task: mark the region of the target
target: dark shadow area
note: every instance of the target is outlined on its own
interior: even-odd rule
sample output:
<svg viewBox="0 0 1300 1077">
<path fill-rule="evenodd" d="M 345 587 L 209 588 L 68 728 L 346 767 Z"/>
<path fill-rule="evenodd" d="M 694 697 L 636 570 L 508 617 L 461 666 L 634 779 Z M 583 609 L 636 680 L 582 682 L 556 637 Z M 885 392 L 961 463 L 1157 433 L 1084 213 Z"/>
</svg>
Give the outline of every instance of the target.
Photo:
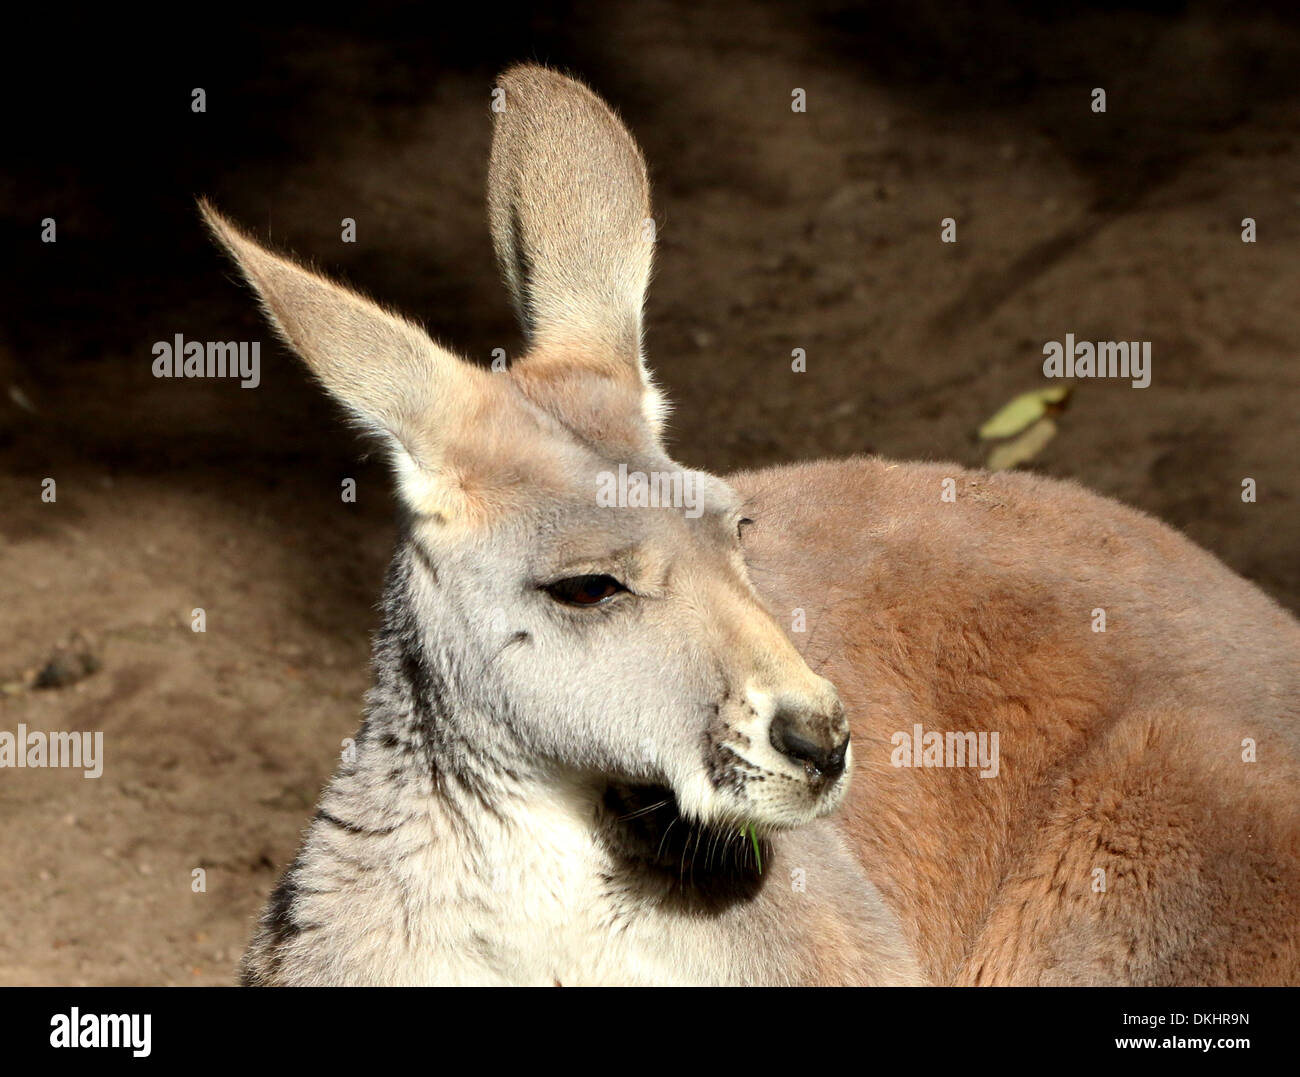
<svg viewBox="0 0 1300 1077">
<path fill-rule="evenodd" d="M 51 56 L 37 50 L 4 76 L 10 108 L 0 224 L 0 268 L 6 282 L 0 344 L 0 376 L 40 413 L 0 400 L 0 465 L 16 475 L 93 467 L 161 477 L 259 475 L 268 490 L 305 465 L 332 474 L 359 455 L 318 393 L 266 333 L 247 297 L 199 227 L 193 200 L 208 194 L 271 242 L 286 244 L 363 289 L 420 316 L 476 359 L 519 341 L 490 262 L 480 198 L 488 133 L 487 96 L 495 73 L 515 59 L 536 58 L 581 73 L 624 112 L 645 143 L 669 222 L 676 206 L 722 191 L 782 210 L 794 201 L 788 182 L 752 165 L 753 143 L 722 116 L 711 133 L 680 111 L 681 87 L 669 94 L 654 59 L 663 49 L 687 85 L 720 77 L 759 40 L 723 12 L 704 19 L 687 4 L 649 4 L 641 20 L 602 5 L 506 3 L 447 14 L 431 5 L 384 3 L 357 12 L 313 11 L 311 19 L 269 7 L 230 9 L 200 24 L 129 14 L 47 12 L 21 21 L 13 40 L 58 41 Z M 1027 237 L 1015 254 L 991 259 L 918 323 L 936 349 L 989 316 L 1134 210 L 1151 202 L 1231 131 L 1300 91 L 1300 38 L 1291 8 L 1279 3 L 1035 3 L 1013 0 L 958 6 L 923 2 L 760 4 L 748 9 L 795 72 L 817 79 L 828 72 L 883 88 L 899 107 L 921 113 L 938 133 L 967 134 L 992 120 L 1046 141 L 1087 186 L 1085 211 L 1046 236 Z M 172 386 L 148 376 L 149 345 L 178 331 L 197 339 L 267 339 L 263 386 L 249 394 L 228 385 Z M 841 451 L 840 438 L 817 439 L 817 420 L 801 401 L 800 434 L 755 433 L 739 416 L 727 436 L 748 463 Z M 720 391 L 718 379 L 743 379 L 751 358 L 740 348 L 718 354 L 713 370 L 682 378 L 666 354 L 666 373 L 681 410 Z M 839 250 L 812 245 L 807 260 L 781 255 L 785 290 L 808 290 Z M 384 208 L 392 220 L 385 235 L 340 247 L 332 221 Z M 879 156 L 845 148 L 847 179 L 875 174 Z M 401 188 L 386 154 L 410 156 L 411 187 Z M 652 341 L 675 336 L 652 301 Z M 45 217 L 57 220 L 58 244 L 34 242 Z M 1107 114 L 1088 116 L 1092 87 L 1107 92 Z M 687 260 L 744 258 L 743 252 L 691 250 Z M 415 212 L 434 223 L 422 234 L 401 221 Z M 206 91 L 207 112 L 190 110 L 195 86 Z M 368 205 L 355 175 L 376 176 Z M 1262 151 L 1283 158 L 1293 151 L 1288 141 Z M 876 437 L 855 444 L 892 451 Z"/>
<path fill-rule="evenodd" d="M 992 311 L 1026 282 L 1037 278 L 1105 227 L 1148 200 L 1210 148 L 1213 137 L 1246 121 L 1253 111 L 1300 94 L 1300 37 L 1275 33 L 1278 20 L 1295 24 L 1295 6 L 1279 2 L 1116 0 L 1086 5 L 1018 0 L 953 5 L 922 0 L 917 3 L 825 6 L 814 15 L 821 45 L 914 104 L 960 128 L 980 124 L 982 116 L 994 115 L 1043 135 L 1086 181 L 1091 192 L 1089 219 L 1035 245 L 944 309 L 931 324 L 938 335 Z M 1107 111 L 1101 123 L 1078 122 L 1096 87 L 1105 90 Z"/>
</svg>

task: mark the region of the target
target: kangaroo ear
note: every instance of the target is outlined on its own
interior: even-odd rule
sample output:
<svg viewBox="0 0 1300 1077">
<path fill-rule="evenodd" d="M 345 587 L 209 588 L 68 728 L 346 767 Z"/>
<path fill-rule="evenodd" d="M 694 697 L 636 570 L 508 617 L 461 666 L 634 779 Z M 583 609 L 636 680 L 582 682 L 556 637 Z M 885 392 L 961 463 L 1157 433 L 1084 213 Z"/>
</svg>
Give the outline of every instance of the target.
<svg viewBox="0 0 1300 1077">
<path fill-rule="evenodd" d="M 652 267 L 654 236 L 645 163 L 633 138 L 612 110 L 585 85 L 537 65 L 520 65 L 507 70 L 498 81 L 505 97 L 495 119 L 488 186 L 488 209 L 495 250 L 533 354 L 539 359 L 564 354 L 567 360 L 615 377 L 638 376 L 653 398 L 645 410 L 656 414 L 661 407 L 641 359 L 642 307 Z"/>
<path fill-rule="evenodd" d="M 261 247 L 203 200 L 199 205 L 207 226 L 258 295 L 270 323 L 284 342 L 303 359 L 316 377 L 367 431 L 380 437 L 391 452 L 401 491 L 418 510 L 452 516 L 458 511 L 456 481 L 446 473 L 446 447 L 457 422 L 485 392 L 483 382 L 491 376 L 433 342 L 419 327 L 385 310 L 369 300 Z"/>
</svg>

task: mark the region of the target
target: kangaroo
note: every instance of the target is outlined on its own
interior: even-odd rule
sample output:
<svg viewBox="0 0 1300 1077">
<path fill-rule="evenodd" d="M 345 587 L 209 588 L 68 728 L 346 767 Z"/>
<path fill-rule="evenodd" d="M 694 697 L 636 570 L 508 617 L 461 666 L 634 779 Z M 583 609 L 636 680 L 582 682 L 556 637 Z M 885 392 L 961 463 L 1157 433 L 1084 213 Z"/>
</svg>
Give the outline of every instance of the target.
<svg viewBox="0 0 1300 1077">
<path fill-rule="evenodd" d="M 862 457 L 718 477 L 673 463 L 662 446 L 666 405 L 642 359 L 642 314 L 654 243 L 645 161 L 620 119 L 582 83 L 526 64 L 502 75 L 487 187 L 492 240 L 528 344 L 525 355 L 500 372 L 464 361 L 410 322 L 264 248 L 204 203 L 205 221 L 259 297 L 273 328 L 391 458 L 402 518 L 374 649 L 375 681 L 355 747 L 324 792 L 299 852 L 274 891 L 240 969 L 245 985 L 554 984 L 1163 984 L 1300 982 L 1300 623 L 1167 526 L 1064 481 Z M 980 752 L 981 770 L 951 759 L 953 746 Z M 806 631 L 784 631 L 796 610 Z"/>
</svg>

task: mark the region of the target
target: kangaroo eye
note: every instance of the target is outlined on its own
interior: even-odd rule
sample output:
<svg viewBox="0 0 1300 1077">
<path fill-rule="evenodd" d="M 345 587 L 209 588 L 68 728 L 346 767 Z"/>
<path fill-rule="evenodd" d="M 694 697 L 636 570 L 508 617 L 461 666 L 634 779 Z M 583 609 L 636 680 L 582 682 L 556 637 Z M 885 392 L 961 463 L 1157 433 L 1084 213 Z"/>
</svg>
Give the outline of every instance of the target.
<svg viewBox="0 0 1300 1077">
<path fill-rule="evenodd" d="M 743 538 L 744 528 L 754 522 L 751 518 L 740 518 L 737 523 L 737 539 Z"/>
<path fill-rule="evenodd" d="M 586 575 L 563 579 L 542 588 L 557 601 L 576 606 L 589 606 L 598 605 L 607 601 L 617 594 L 628 590 L 617 579 L 607 575 Z"/>
</svg>

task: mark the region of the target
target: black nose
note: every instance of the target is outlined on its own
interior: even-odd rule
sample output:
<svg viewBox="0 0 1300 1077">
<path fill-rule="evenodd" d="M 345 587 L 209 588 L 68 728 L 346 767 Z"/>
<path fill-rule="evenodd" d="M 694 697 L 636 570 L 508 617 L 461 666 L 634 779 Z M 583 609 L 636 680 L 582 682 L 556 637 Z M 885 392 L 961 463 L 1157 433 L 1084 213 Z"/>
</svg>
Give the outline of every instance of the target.
<svg viewBox="0 0 1300 1077">
<path fill-rule="evenodd" d="M 814 772 L 831 783 L 843 773 L 850 738 L 847 733 L 840 735 L 828 729 L 821 735 L 812 734 L 808 729 L 809 723 L 800 721 L 791 712 L 781 711 L 771 720 L 770 741 L 777 751 Z"/>
</svg>

